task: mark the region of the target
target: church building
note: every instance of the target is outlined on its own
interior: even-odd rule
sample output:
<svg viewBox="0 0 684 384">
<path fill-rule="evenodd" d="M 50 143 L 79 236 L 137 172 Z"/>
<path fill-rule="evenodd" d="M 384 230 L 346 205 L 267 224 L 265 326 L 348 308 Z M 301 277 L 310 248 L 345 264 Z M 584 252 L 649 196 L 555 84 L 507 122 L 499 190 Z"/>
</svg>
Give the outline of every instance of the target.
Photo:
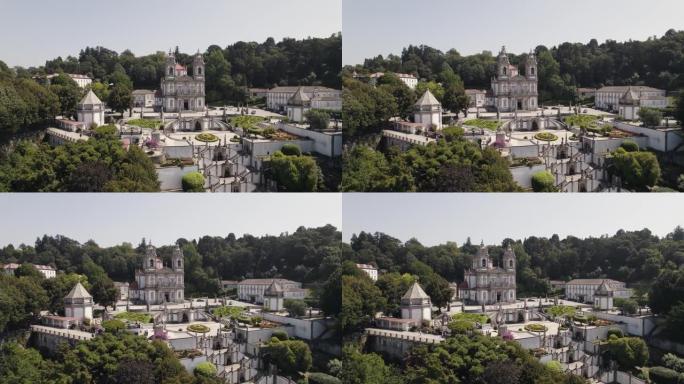
<svg viewBox="0 0 684 384">
<path fill-rule="evenodd" d="M 174 249 L 170 266 L 164 266 L 162 259 L 157 256 L 155 247 L 148 245 L 142 268 L 135 270 L 135 281 L 129 286 L 129 294 L 131 299 L 147 304 L 180 303 L 184 301 L 184 256 L 178 244 Z"/>
<path fill-rule="evenodd" d="M 490 106 L 501 112 L 511 112 L 519 110 L 536 110 L 538 107 L 538 92 L 537 88 L 538 82 L 537 65 L 537 61 L 534 53 L 530 52 L 525 63 L 525 74 L 519 74 L 518 67 L 510 63 L 510 62 L 504 46 L 498 56 L 497 73 L 491 82 L 491 92 L 487 98 L 490 102 Z"/>
<path fill-rule="evenodd" d="M 488 252 L 488 248 L 482 243 L 476 255 L 474 256 L 471 269 L 465 271 L 464 276 L 464 280 L 459 286 L 459 298 L 467 302 L 480 304 L 513 303 L 516 299 L 516 258 L 510 244 L 504 253 L 501 267 L 496 267 L 493 262 Z"/>
<path fill-rule="evenodd" d="M 194 57 L 192 67 L 193 75 L 189 76 L 186 67 L 176 62 L 175 55 L 170 51 L 166 59 L 165 74 L 161 81 L 162 107 L 165 112 L 194 111 L 203 111 L 205 107 L 205 64 L 202 54 L 198 52 Z"/>
</svg>

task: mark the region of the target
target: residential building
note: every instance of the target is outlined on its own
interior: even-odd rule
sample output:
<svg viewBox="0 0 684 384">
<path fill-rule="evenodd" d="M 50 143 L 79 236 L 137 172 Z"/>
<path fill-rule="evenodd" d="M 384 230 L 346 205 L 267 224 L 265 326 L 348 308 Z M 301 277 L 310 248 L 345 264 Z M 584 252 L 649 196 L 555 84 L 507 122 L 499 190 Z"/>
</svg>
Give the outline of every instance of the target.
<svg viewBox="0 0 684 384">
<path fill-rule="evenodd" d="M 367 264 L 356 264 L 357 268 L 361 269 L 364 272 L 374 281 L 377 281 L 378 277 L 378 272 L 377 268 L 371 265 Z"/>
<path fill-rule="evenodd" d="M 42 273 L 45 278 L 52 278 L 56 277 L 56 270 L 53 266 L 35 264 L 31 264 L 40 272 Z M 16 263 L 5 264 L 2 268 L 3 272 L 8 275 L 14 275 L 16 270 L 20 265 Z"/>
<path fill-rule="evenodd" d="M 238 299 L 244 301 L 261 304 L 264 304 L 264 293 L 268 287 L 272 285 L 273 282 L 277 282 L 283 290 L 283 298 L 300 299 L 304 299 L 307 295 L 307 290 L 301 288 L 301 283 L 285 279 L 275 278 L 258 278 L 256 279 L 246 279 L 241 281 L 237 284 L 238 294 Z"/>
<path fill-rule="evenodd" d="M 595 103 L 596 108 L 612 111 L 619 111 L 620 98 L 623 98 L 628 91 L 634 92 L 634 97 L 639 100 L 645 100 L 643 106 L 658 108 L 664 108 L 667 106 L 666 91 L 646 86 L 607 86 L 596 90 Z"/>
<path fill-rule="evenodd" d="M 645 95 L 632 87 L 628 87 L 627 91 L 624 94 L 619 100 L 618 109 L 619 116 L 623 119 L 628 120 L 639 120 L 639 112 L 642 107 L 661 109 L 666 108 L 668 104 L 667 98 L 663 95 Z"/>
<path fill-rule="evenodd" d="M 569 300 L 581 302 L 594 302 L 594 295 L 600 286 L 605 283 L 613 290 L 613 298 L 629 298 L 632 294 L 631 290 L 627 288 L 624 282 L 622 282 L 610 279 L 598 279 L 574 279 L 566 283 L 565 290 L 565 297 Z"/>
<path fill-rule="evenodd" d="M 322 99 L 333 98 L 340 100 L 339 103 L 340 111 L 341 109 L 341 91 L 326 87 L 318 86 L 281 86 L 270 89 L 267 93 L 267 108 L 274 111 L 285 112 L 288 102 L 301 87 L 302 93 L 311 100 L 317 98 Z M 333 108 L 325 108 L 329 110 Z"/>
</svg>

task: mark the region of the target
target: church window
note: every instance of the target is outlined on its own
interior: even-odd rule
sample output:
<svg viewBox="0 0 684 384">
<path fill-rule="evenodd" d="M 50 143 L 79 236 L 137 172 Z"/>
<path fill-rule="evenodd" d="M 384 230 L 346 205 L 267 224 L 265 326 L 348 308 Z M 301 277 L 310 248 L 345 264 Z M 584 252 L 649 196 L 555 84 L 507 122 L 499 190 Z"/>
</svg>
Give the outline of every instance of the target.
<svg viewBox="0 0 684 384">
<path fill-rule="evenodd" d="M 200 66 L 198 69 L 198 74 L 201 75 L 202 75 L 202 69 Z"/>
<path fill-rule="evenodd" d="M 505 67 L 503 67 L 502 70 L 503 75 L 506 75 L 507 73 L 507 68 Z"/>
<path fill-rule="evenodd" d="M 535 75 L 535 69 L 533 66 L 531 69 L 531 75 Z"/>
<path fill-rule="evenodd" d="M 181 265 L 181 260 L 178 260 L 177 263 L 177 265 L 180 269 Z"/>
<path fill-rule="evenodd" d="M 149 264 L 149 265 L 151 269 L 154 265 L 154 262 L 151 258 Z"/>
<path fill-rule="evenodd" d="M 513 266 L 513 260 L 509 260 L 509 267 L 512 268 Z"/>
<path fill-rule="evenodd" d="M 481 261 L 481 265 L 482 267 L 486 267 L 486 259 L 483 258 Z"/>
</svg>

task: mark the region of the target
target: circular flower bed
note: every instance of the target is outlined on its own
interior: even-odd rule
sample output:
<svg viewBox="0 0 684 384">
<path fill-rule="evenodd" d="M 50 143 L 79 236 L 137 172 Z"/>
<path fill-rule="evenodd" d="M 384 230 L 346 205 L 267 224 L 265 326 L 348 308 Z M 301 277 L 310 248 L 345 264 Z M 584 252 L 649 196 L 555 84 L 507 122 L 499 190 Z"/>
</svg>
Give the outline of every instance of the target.
<svg viewBox="0 0 684 384">
<path fill-rule="evenodd" d="M 216 135 L 209 133 L 202 133 L 195 136 L 195 139 L 202 142 L 214 142 L 219 140 L 219 139 Z"/>
<path fill-rule="evenodd" d="M 202 333 L 206 333 L 210 331 L 209 327 L 206 326 L 201 324 L 192 324 L 187 327 L 187 330 L 193 332 Z"/>
<path fill-rule="evenodd" d="M 544 332 L 548 330 L 548 329 L 545 325 L 536 323 L 533 323 L 525 325 L 524 329 L 531 332 Z"/>
<path fill-rule="evenodd" d="M 541 141 L 555 141 L 559 138 L 556 135 L 548 132 L 542 132 L 535 134 L 534 138 Z"/>
</svg>

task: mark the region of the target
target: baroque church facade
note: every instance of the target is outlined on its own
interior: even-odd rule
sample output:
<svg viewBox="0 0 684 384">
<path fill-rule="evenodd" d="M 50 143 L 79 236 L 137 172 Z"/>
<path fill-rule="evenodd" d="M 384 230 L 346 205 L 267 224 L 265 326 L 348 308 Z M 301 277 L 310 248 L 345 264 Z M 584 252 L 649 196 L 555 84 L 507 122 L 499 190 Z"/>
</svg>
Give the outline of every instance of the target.
<svg viewBox="0 0 684 384">
<path fill-rule="evenodd" d="M 501 303 L 512 303 L 516 301 L 516 257 L 510 245 L 507 248 L 502 258 L 502 266 L 498 267 L 494 265 L 493 261 L 488 252 L 488 248 L 482 243 L 477 253 L 474 257 L 471 269 L 465 271 L 464 276 L 464 280 L 458 287 L 458 295 L 460 299 L 467 302 L 487 305 Z"/>
<path fill-rule="evenodd" d="M 497 58 L 497 74 L 491 81 L 491 90 L 486 94 L 487 106 L 493 107 L 500 112 L 512 112 L 520 110 L 536 110 L 538 107 L 538 67 L 535 55 L 531 52 L 527 57 L 525 64 L 524 74 L 520 74 L 517 66 L 511 64 L 505 49 L 503 46 Z"/>
<path fill-rule="evenodd" d="M 180 303 L 184 301 L 184 258 L 180 247 L 176 244 L 171 260 L 171 265 L 165 266 L 161 258 L 157 255 L 155 246 L 149 245 L 146 250 L 146 254 L 144 258 L 142 268 L 135 270 L 135 281 L 129 286 L 129 297 L 135 301 L 147 304 Z"/>
<path fill-rule="evenodd" d="M 192 71 L 192 76 L 188 75 L 187 67 L 177 63 L 175 56 L 171 51 L 166 58 L 165 75 L 161 81 L 161 89 L 162 107 L 164 112 L 203 111 L 205 108 L 205 64 L 202 54 L 198 52 L 193 58 Z"/>
</svg>

